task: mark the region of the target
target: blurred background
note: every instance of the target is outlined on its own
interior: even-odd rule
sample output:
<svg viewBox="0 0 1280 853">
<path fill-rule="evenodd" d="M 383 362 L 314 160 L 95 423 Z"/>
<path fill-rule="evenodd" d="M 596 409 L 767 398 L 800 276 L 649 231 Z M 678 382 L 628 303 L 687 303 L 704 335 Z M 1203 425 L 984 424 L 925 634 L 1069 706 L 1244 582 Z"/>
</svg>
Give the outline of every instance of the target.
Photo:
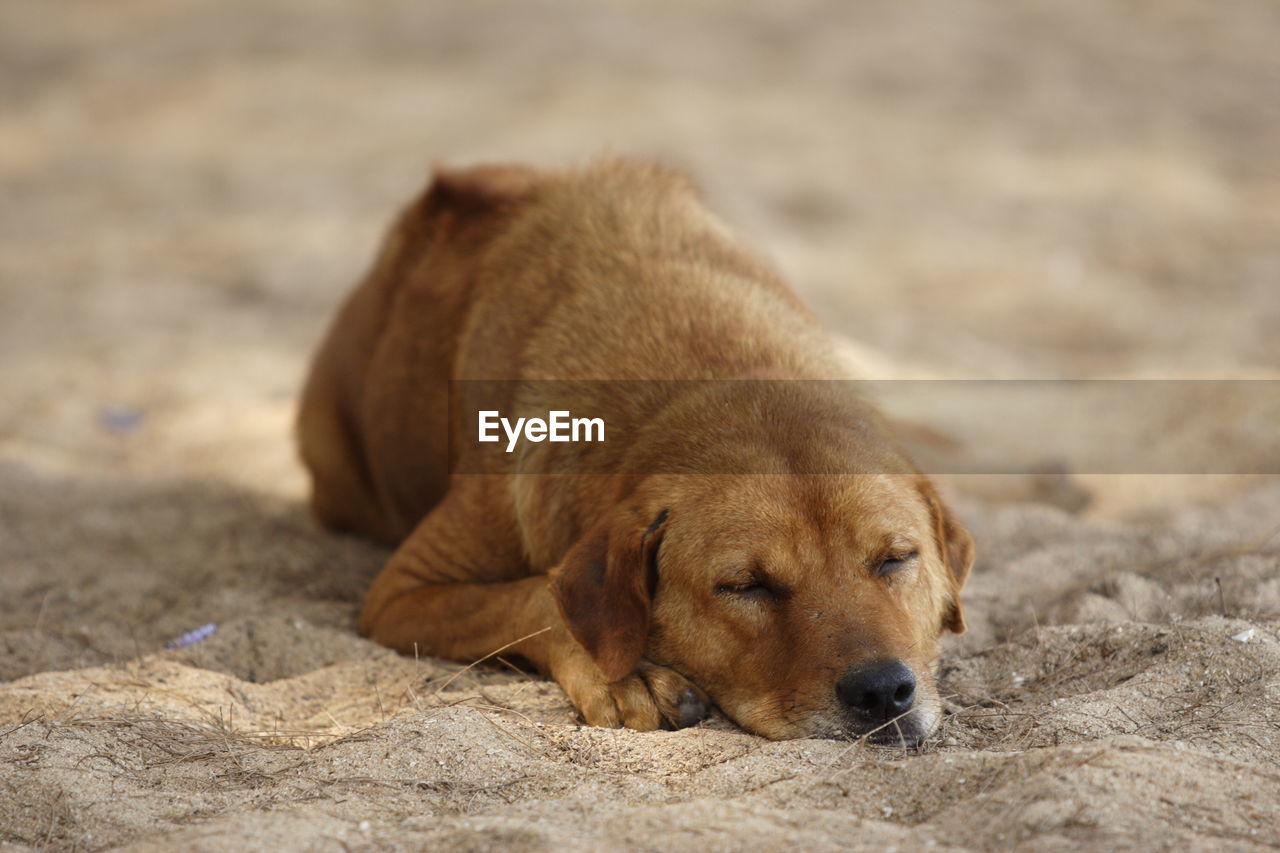
<svg viewBox="0 0 1280 853">
<path fill-rule="evenodd" d="M 1280 6 L 1267 0 L 1117 0 L 801 2 L 327 2 L 323 0 L 4 0 L 0 13 L 0 455 L 33 470 L 213 478 L 295 500 L 305 487 L 287 436 L 305 361 L 337 304 L 365 267 L 394 211 L 424 185 L 431 164 L 510 159 L 565 166 L 605 152 L 655 158 L 693 173 L 715 209 L 775 263 L 875 377 L 1244 377 L 1276 374 L 1280 357 Z"/>
<path fill-rule="evenodd" d="M 393 214 L 425 185 L 431 166 L 507 159 L 568 166 L 605 152 L 654 158 L 693 173 L 714 209 L 791 281 L 871 378 L 1280 378 L 1280 3 L 1275 0 L 597 0 L 0 0 L 0 739 L 0 838 L 68 850 L 140 841 L 163 849 L 395 844 L 411 849 L 501 844 L 552 848 L 846 845 L 852 831 L 885 848 L 921 849 L 935 841 L 975 849 L 1236 849 L 1276 842 L 1280 482 L 1250 477 L 1089 477 L 1070 470 L 951 481 L 949 498 L 978 542 L 978 563 L 964 593 L 969 632 L 949 646 L 944 677 L 952 706 L 941 755 L 891 764 L 835 743 L 741 745 L 726 731 L 657 736 L 573 729 L 574 714 L 554 685 L 483 670 L 427 688 L 444 664 L 397 658 L 354 635 L 355 607 L 387 552 L 319 529 L 305 513 L 306 482 L 290 434 L 306 362 L 335 309 L 368 264 Z M 1147 416 L 1136 404 L 1102 414 L 1114 439 L 1194 458 L 1204 449 L 1280 460 L 1275 421 L 1245 423 L 1256 442 L 1231 437 L 1238 410 L 1216 402 Z M 234 729 L 361 734 L 311 758 L 226 736 Z M 216 636 L 194 647 L 159 653 L 166 641 L 216 625 Z M 910 433 L 945 454 L 957 425 Z M 405 720 L 420 698 L 450 716 Z M 1009 434 L 1035 443 L 1034 411 Z M 1009 448 L 978 429 L 972 444 Z"/>
</svg>

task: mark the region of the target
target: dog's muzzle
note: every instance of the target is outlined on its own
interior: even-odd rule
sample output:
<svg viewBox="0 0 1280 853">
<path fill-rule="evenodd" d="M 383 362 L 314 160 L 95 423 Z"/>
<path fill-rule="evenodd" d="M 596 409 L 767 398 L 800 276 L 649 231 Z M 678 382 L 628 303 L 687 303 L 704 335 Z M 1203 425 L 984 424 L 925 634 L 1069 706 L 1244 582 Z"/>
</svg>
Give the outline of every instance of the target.
<svg viewBox="0 0 1280 853">
<path fill-rule="evenodd" d="M 918 713 L 913 713 L 916 701 L 916 678 L 909 666 L 899 659 L 880 659 L 860 666 L 848 672 L 837 681 L 835 689 L 841 706 L 845 711 L 856 733 L 866 735 L 874 743 L 914 745 L 926 735 Z"/>
</svg>

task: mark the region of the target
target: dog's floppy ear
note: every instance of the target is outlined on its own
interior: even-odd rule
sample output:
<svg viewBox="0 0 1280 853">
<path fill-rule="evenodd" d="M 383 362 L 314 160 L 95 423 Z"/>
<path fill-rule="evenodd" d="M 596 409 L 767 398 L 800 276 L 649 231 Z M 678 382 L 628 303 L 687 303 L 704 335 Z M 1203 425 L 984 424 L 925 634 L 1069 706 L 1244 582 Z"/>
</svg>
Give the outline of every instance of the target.
<svg viewBox="0 0 1280 853">
<path fill-rule="evenodd" d="M 942 626 L 957 634 L 963 633 L 967 628 L 959 593 L 966 582 L 975 559 L 975 545 L 972 536 L 957 520 L 952 512 L 941 500 L 931 485 L 926 483 L 920 488 L 930 508 L 935 530 L 935 536 L 952 578 L 951 599 Z"/>
<path fill-rule="evenodd" d="M 516 164 L 492 164 L 459 169 L 435 168 L 433 179 L 421 203 L 422 211 L 427 214 L 446 212 L 465 218 L 481 215 L 508 208 L 527 198 L 537 184 L 547 176 L 544 172 L 533 167 Z"/>
<path fill-rule="evenodd" d="M 647 645 L 652 598 L 657 584 L 657 553 L 669 513 L 665 509 L 646 526 L 641 517 L 629 511 L 622 510 L 608 516 L 589 531 L 572 547 L 561 564 L 550 572 L 551 590 L 570 632 L 594 659 L 607 681 L 617 681 L 633 672 Z"/>
</svg>

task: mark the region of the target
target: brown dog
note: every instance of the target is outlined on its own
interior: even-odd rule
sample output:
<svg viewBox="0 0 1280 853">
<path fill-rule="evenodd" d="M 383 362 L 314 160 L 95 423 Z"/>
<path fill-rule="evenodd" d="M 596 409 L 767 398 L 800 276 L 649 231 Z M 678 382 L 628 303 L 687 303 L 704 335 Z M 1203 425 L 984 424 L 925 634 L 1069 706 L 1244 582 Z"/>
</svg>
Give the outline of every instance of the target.
<svg viewBox="0 0 1280 853">
<path fill-rule="evenodd" d="M 457 659 L 477 659 L 498 650 L 521 656 L 558 681 L 589 724 L 649 729 L 692 724 L 713 701 L 741 726 L 771 738 L 875 732 L 912 743 L 930 732 L 940 716 L 933 674 L 941 631 L 965 629 L 958 595 L 973 561 L 972 541 L 846 383 L 789 381 L 842 377 L 833 346 L 790 289 L 766 266 L 736 245 L 682 177 L 657 167 L 610 161 L 564 174 L 508 165 L 442 173 L 396 223 L 373 269 L 342 310 L 312 367 L 299 418 L 301 453 L 313 477 L 313 509 L 324 524 L 399 545 L 366 597 L 359 630 L 392 648 Z M 516 454 L 478 443 L 476 432 L 450 427 L 450 380 L 517 380 L 501 408 L 549 411 L 559 407 L 547 379 L 596 381 L 573 403 L 609 425 L 604 443 L 524 443 Z M 506 468 L 480 470 L 474 461 L 493 449 Z"/>
</svg>

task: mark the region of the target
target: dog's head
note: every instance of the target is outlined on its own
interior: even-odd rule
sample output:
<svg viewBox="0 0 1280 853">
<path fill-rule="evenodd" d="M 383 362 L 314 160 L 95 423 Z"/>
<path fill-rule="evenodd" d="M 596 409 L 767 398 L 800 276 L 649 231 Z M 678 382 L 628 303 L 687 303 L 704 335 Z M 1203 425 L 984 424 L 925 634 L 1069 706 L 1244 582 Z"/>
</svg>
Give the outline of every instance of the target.
<svg viewBox="0 0 1280 853">
<path fill-rule="evenodd" d="M 653 477 L 585 536 L 554 575 L 554 588 L 570 628 L 611 681 L 629 674 L 642 656 L 675 669 L 703 688 L 728 716 L 747 729 L 771 738 L 868 734 L 877 741 L 914 743 L 930 733 L 941 717 L 934 679 L 940 634 L 965 630 L 959 595 L 973 561 L 973 543 L 925 478 L 914 474 L 700 476 Z"/>
</svg>

